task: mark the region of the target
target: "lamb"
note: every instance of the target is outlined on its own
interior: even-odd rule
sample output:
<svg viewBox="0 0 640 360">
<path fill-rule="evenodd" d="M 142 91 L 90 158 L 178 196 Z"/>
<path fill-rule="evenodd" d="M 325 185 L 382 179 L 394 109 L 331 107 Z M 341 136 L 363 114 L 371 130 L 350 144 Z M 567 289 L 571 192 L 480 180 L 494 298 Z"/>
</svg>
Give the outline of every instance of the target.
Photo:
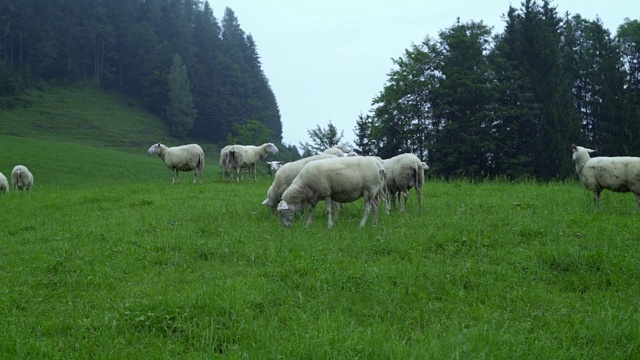
<svg viewBox="0 0 640 360">
<path fill-rule="evenodd" d="M 9 192 L 9 186 L 8 181 L 5 175 L 0 172 L 0 194 Z"/>
<path fill-rule="evenodd" d="M 197 184 L 197 180 L 202 181 L 203 168 L 205 162 L 204 153 L 201 147 L 197 144 L 191 144 L 174 147 L 168 147 L 160 143 L 152 145 L 147 151 L 147 155 L 157 154 L 164 162 L 169 170 L 171 170 L 173 179 L 172 184 L 178 183 L 179 181 L 178 171 L 194 171 L 194 177 L 193 184 Z"/>
<path fill-rule="evenodd" d="M 31 190 L 34 183 L 34 178 L 32 174 L 25 165 L 16 165 L 13 169 L 11 173 L 11 179 L 15 190 Z"/>
<path fill-rule="evenodd" d="M 333 158 L 337 158 L 337 156 L 328 154 L 321 154 L 308 157 L 295 161 L 284 164 L 275 175 L 274 180 L 267 192 L 267 198 L 261 203 L 275 211 L 278 204 L 282 199 L 282 195 L 291 184 L 300 171 L 307 163 L 319 160 Z"/>
<path fill-rule="evenodd" d="M 277 154 L 279 151 L 277 147 L 272 143 L 265 143 L 260 146 L 246 145 L 233 145 L 229 152 L 232 157 L 231 161 L 237 173 L 237 181 L 239 181 L 240 172 L 243 167 L 248 168 L 250 173 L 253 173 L 254 177 L 254 181 L 257 181 L 257 168 L 259 163 L 270 154 Z"/>
<path fill-rule="evenodd" d="M 408 198 L 410 189 L 415 188 L 418 201 L 419 212 L 422 213 L 421 206 L 421 190 L 424 184 L 424 170 L 429 167 L 416 156 L 412 154 L 405 153 L 391 158 L 383 160 L 383 165 L 387 173 L 386 179 L 386 183 L 391 199 L 390 203 L 395 205 L 396 202 L 400 202 L 400 212 L 405 212 L 406 205 Z M 405 201 L 400 201 L 398 198 L 401 193 Z M 386 210 L 389 211 L 391 207 L 389 205 Z"/>
<path fill-rule="evenodd" d="M 601 192 L 606 189 L 616 192 L 634 192 L 636 199 L 636 213 L 640 207 L 640 157 L 599 157 L 591 158 L 589 154 L 596 151 L 572 144 L 573 153 L 572 158 L 574 162 L 578 176 L 585 188 L 593 192 L 596 207 L 599 207 Z"/>
<path fill-rule="evenodd" d="M 355 201 L 362 197 L 365 203 L 365 211 L 359 227 L 364 227 L 370 211 L 374 212 L 374 224 L 377 224 L 378 212 L 378 202 L 383 193 L 385 185 L 385 171 L 380 162 L 372 157 L 344 157 L 333 159 L 326 159 L 309 162 L 305 165 L 289 187 L 282 195 L 282 199 L 277 207 L 278 214 L 284 227 L 290 227 L 296 212 L 306 204 L 310 205 L 310 214 L 306 225 L 311 226 L 315 207 L 320 200 L 325 200 L 328 217 L 328 227 L 333 228 L 332 211 L 332 201 L 343 203 Z"/>
<path fill-rule="evenodd" d="M 283 161 L 268 161 L 270 162 L 266 162 L 270 167 L 270 169 L 272 173 L 272 175 L 276 175 L 274 174 L 286 163 Z"/>
</svg>

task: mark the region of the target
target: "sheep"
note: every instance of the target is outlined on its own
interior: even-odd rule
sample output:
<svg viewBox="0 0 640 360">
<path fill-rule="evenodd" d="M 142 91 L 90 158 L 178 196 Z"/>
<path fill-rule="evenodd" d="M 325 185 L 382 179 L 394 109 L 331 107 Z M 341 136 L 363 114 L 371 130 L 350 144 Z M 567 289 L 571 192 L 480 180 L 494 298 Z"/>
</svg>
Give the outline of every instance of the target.
<svg viewBox="0 0 640 360">
<path fill-rule="evenodd" d="M 34 183 L 34 178 L 32 174 L 25 165 L 16 165 L 13 169 L 11 173 L 11 178 L 13 186 L 15 190 L 31 190 Z"/>
<path fill-rule="evenodd" d="M 232 167 L 237 171 L 237 182 L 239 180 L 241 169 L 245 167 L 248 168 L 250 173 L 253 173 L 254 177 L 254 181 L 257 181 L 257 165 L 269 154 L 277 154 L 279 151 L 277 147 L 272 143 L 265 143 L 259 146 L 247 145 L 233 145 L 229 152 L 231 157 Z"/>
<path fill-rule="evenodd" d="M 324 154 L 328 154 L 335 155 L 339 157 L 342 157 L 347 156 L 345 155 L 351 151 L 344 145 L 336 145 L 332 147 L 327 149 L 322 153 Z"/>
<path fill-rule="evenodd" d="M 421 206 L 421 190 L 424 184 L 424 170 L 429 167 L 416 156 L 412 154 L 405 153 L 391 158 L 383 160 L 383 165 L 387 173 L 386 180 L 387 189 L 391 197 L 391 204 L 395 204 L 396 202 L 400 202 L 400 212 L 405 212 L 406 205 L 408 198 L 410 189 L 415 188 L 418 201 L 419 212 L 422 213 Z M 400 201 L 398 198 L 401 193 L 405 201 Z M 387 206 L 387 212 L 390 211 L 391 206 Z"/>
<path fill-rule="evenodd" d="M 333 158 L 337 158 L 337 156 L 328 154 L 321 154 L 308 157 L 295 161 L 284 164 L 274 176 L 274 180 L 267 192 L 267 198 L 261 203 L 275 211 L 278 204 L 281 200 L 282 195 L 284 192 L 291 184 L 300 171 L 307 163 L 319 160 Z"/>
<path fill-rule="evenodd" d="M 636 199 L 636 213 L 640 207 L 640 157 L 599 157 L 591 158 L 589 154 L 596 151 L 572 144 L 572 158 L 575 164 L 577 174 L 583 185 L 586 188 L 594 193 L 594 201 L 599 208 L 601 192 L 605 189 L 617 192 L 634 192 Z"/>
<path fill-rule="evenodd" d="M 9 186 L 8 181 L 5 175 L 0 172 L 0 194 L 9 192 Z"/>
<path fill-rule="evenodd" d="M 362 197 L 365 203 L 364 215 L 359 225 L 363 228 L 370 212 L 374 212 L 374 224 L 377 224 L 378 212 L 378 203 L 385 186 L 385 170 L 379 161 L 370 157 L 344 157 L 340 158 L 319 160 L 310 162 L 305 165 L 289 187 L 282 195 L 282 199 L 277 207 L 278 214 L 282 223 L 285 227 L 291 227 L 296 211 L 306 204 L 310 205 L 310 213 L 306 225 L 311 226 L 314 211 L 318 201 L 325 200 L 328 217 L 328 227 L 333 228 L 332 211 L 332 201 L 343 203 L 355 201 Z"/>
<path fill-rule="evenodd" d="M 231 180 L 231 171 L 230 160 L 229 151 L 232 147 L 232 145 L 228 145 L 224 147 L 223 147 L 220 152 L 220 162 L 221 172 L 223 179 L 227 178 L 225 179 Z"/>
<path fill-rule="evenodd" d="M 198 179 L 202 182 L 203 169 L 205 161 L 203 149 L 197 144 L 191 144 L 174 147 L 168 147 L 160 143 L 156 143 L 147 150 L 147 154 L 150 155 L 157 154 L 164 162 L 168 169 L 172 171 L 172 184 L 176 184 L 180 181 L 178 173 L 180 171 L 194 171 L 194 177 L 193 184 L 197 184 Z"/>
<path fill-rule="evenodd" d="M 272 173 L 272 175 L 276 175 L 275 174 L 285 163 L 285 161 L 268 161 L 270 162 L 266 162 L 270 167 L 270 169 Z"/>
</svg>

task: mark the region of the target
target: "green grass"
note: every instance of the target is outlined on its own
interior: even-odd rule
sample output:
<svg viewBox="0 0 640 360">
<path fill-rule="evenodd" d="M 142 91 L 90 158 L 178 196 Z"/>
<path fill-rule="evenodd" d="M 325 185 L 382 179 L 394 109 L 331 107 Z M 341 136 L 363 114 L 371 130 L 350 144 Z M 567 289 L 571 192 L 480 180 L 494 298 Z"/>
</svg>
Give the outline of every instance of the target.
<svg viewBox="0 0 640 360">
<path fill-rule="evenodd" d="M 640 224 L 633 195 L 604 192 L 601 210 L 595 211 L 591 194 L 576 182 L 542 184 L 531 181 L 509 182 L 428 181 L 423 190 L 423 216 L 419 216 L 413 191 L 407 213 L 379 214 L 379 225 L 357 228 L 363 213 L 362 201 L 347 205 L 330 231 L 322 206 L 318 209 L 313 226 L 306 228 L 301 218 L 288 230 L 261 204 L 271 180 L 265 175 L 257 182 L 226 183 L 219 178 L 215 156 L 208 151 L 204 185 L 191 185 L 192 174 L 182 174 L 182 184 L 171 186 L 171 174 L 157 157 L 146 157 L 146 146 L 118 148 L 117 137 L 105 136 L 103 148 L 70 128 L 62 139 L 26 128 L 26 134 L 0 135 L 0 171 L 8 176 L 14 164 L 25 163 L 36 176 L 33 192 L 0 195 L 0 358 L 36 359 L 263 358 L 464 359 L 487 358 L 575 359 L 580 358 L 634 359 L 640 357 Z"/>
<path fill-rule="evenodd" d="M 284 229 L 275 216 L 260 205 L 271 181 L 227 183 L 209 166 L 204 185 L 190 185 L 191 176 L 183 173 L 181 185 L 170 185 L 170 174 L 159 159 L 86 146 L 18 139 L 34 151 L 32 161 L 36 184 L 32 193 L 10 193 L 0 198 L 3 219 L 0 228 L 0 274 L 4 285 L 0 293 L 0 355 L 4 358 L 286 358 L 636 358 L 640 353 L 640 322 L 638 294 L 640 290 L 640 247 L 637 237 L 639 226 L 632 195 L 605 193 L 602 210 L 595 212 L 590 194 L 575 182 L 550 184 L 493 182 L 479 183 L 434 181 L 427 183 L 423 196 L 424 215 L 418 216 L 415 198 L 410 199 L 408 213 L 380 214 L 380 225 L 357 229 L 363 210 L 361 201 L 347 206 L 331 231 L 320 208 L 313 225 L 307 229 L 299 219 L 292 229 Z M 58 159 L 57 166 L 43 167 L 49 162 L 37 159 L 41 152 Z"/>
</svg>

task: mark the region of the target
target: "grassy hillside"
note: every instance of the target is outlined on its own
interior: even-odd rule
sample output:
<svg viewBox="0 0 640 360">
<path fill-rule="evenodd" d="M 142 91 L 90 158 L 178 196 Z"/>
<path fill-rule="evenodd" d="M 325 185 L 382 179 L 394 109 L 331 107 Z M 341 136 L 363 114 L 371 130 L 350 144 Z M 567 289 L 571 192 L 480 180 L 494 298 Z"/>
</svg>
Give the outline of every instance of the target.
<svg viewBox="0 0 640 360">
<path fill-rule="evenodd" d="M 0 171 L 8 177 L 13 166 L 17 164 L 23 164 L 30 168 L 40 184 L 65 184 L 75 186 L 90 183 L 126 180 L 141 181 L 156 177 L 170 178 L 170 173 L 157 157 L 146 157 L 146 149 L 158 140 L 169 146 L 179 145 L 183 142 L 170 136 L 167 126 L 162 121 L 146 112 L 136 103 L 118 94 L 109 93 L 88 85 L 81 85 L 72 87 L 54 87 L 31 91 L 20 96 L 19 106 L 0 110 Z M 216 145 L 200 143 L 205 151 L 208 175 L 214 177 L 217 172 L 219 151 Z"/>
<path fill-rule="evenodd" d="M 147 148 L 151 143 L 159 141 L 170 143 L 177 141 L 169 135 L 168 127 L 157 118 L 141 109 L 138 104 L 120 95 L 109 93 L 88 85 L 80 85 L 73 87 L 56 87 L 30 91 L 29 93 L 21 96 L 21 106 L 0 110 L 0 134 L 21 137 L 52 140 L 60 142 L 72 142 L 91 146 L 115 148 Z"/>
</svg>

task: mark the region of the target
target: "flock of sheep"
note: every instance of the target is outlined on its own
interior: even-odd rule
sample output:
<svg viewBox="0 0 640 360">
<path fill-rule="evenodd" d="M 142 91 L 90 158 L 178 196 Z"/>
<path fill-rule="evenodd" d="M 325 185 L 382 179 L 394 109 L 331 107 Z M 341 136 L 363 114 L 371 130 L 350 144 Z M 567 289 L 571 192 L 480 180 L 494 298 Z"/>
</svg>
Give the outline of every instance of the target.
<svg viewBox="0 0 640 360">
<path fill-rule="evenodd" d="M 415 188 L 418 196 L 418 204 L 421 213 L 421 189 L 424 183 L 424 171 L 429 167 L 413 154 L 402 154 L 390 159 L 382 159 L 378 157 L 358 156 L 342 144 L 328 149 L 322 154 L 287 163 L 280 161 L 268 161 L 275 179 L 267 192 L 267 198 L 261 203 L 277 213 L 284 226 L 290 227 L 297 213 L 309 212 L 307 225 L 312 224 L 314 211 L 317 203 L 324 200 L 327 207 L 329 228 L 333 226 L 333 219 L 341 205 L 363 198 L 365 203 L 365 211 L 360 226 L 364 226 L 370 213 L 374 213 L 374 223 L 377 222 L 378 205 L 382 201 L 387 204 L 387 212 L 400 201 L 400 211 L 404 212 L 410 189 Z M 240 181 L 243 169 L 247 169 L 254 180 L 257 180 L 257 168 L 269 154 L 277 154 L 280 150 L 272 143 L 266 143 L 259 146 L 247 145 L 227 145 L 220 151 L 220 162 L 223 178 L 229 181 Z M 158 155 L 172 172 L 174 185 L 178 180 L 178 171 L 194 171 L 194 185 L 201 176 L 204 159 L 204 154 L 200 146 L 193 144 L 171 147 L 158 143 L 150 147 L 146 153 Z"/>
<path fill-rule="evenodd" d="M 267 191 L 267 198 L 261 203 L 277 213 L 284 226 L 291 227 L 295 214 L 308 212 L 307 226 L 312 223 L 314 211 L 318 202 L 325 201 L 329 227 L 333 227 L 333 219 L 342 204 L 364 198 L 365 210 L 360 226 L 364 226 L 370 213 L 374 213 L 374 223 L 377 222 L 378 206 L 381 201 L 387 204 L 387 213 L 399 203 L 400 211 L 404 213 L 410 190 L 415 187 L 419 211 L 421 212 L 421 190 L 424 184 L 424 172 L 429 167 L 413 154 L 402 154 L 389 159 L 357 155 L 344 146 L 335 146 L 320 154 L 287 163 L 280 161 L 267 161 L 275 178 Z M 617 192 L 633 192 L 636 197 L 636 211 L 640 210 L 640 157 L 601 157 L 591 158 L 589 154 L 595 151 L 573 144 L 572 148 L 576 171 L 583 185 L 594 193 L 594 200 L 599 206 L 601 193 L 605 189 Z M 220 164 L 224 179 L 240 181 L 243 169 L 247 169 L 257 181 L 257 168 L 268 155 L 278 153 L 277 147 L 270 142 L 259 146 L 247 145 L 227 145 L 220 152 Z M 178 171 L 194 171 L 194 184 L 201 178 L 204 164 L 204 151 L 196 144 L 171 147 L 158 143 L 149 148 L 148 154 L 157 154 L 172 172 L 174 184 L 178 181 Z M 29 189 L 33 182 L 33 178 L 26 168 L 17 165 L 12 174 L 12 180 L 16 189 Z M 9 188 L 5 177 L 0 174 L 0 190 Z"/>
<path fill-rule="evenodd" d="M 268 161 L 275 180 L 267 191 L 267 197 L 262 204 L 277 212 L 283 225 L 290 227 L 295 214 L 309 210 L 307 225 L 312 223 L 314 210 L 318 202 L 324 200 L 327 208 L 329 227 L 333 227 L 333 212 L 338 210 L 341 204 L 364 198 L 366 210 L 359 226 L 364 226 L 370 213 L 374 212 L 374 223 L 377 222 L 378 206 L 381 200 L 387 203 L 387 213 L 399 202 L 400 211 L 404 213 L 410 190 L 415 187 L 419 211 L 421 212 L 421 190 L 424 184 L 424 172 L 429 167 L 413 154 L 402 154 L 389 159 L 382 159 L 378 157 L 360 156 L 339 145 L 326 150 L 323 154 L 308 157 L 292 162 Z M 596 151 L 572 144 L 573 158 L 579 179 L 586 188 L 594 193 L 594 201 L 599 207 L 601 192 L 606 189 L 616 192 L 633 192 L 636 197 L 636 213 L 640 208 L 640 157 L 601 157 L 591 158 L 589 154 Z M 274 143 L 266 143 L 259 146 L 247 145 L 228 145 L 220 151 L 220 164 L 224 178 L 239 181 L 244 168 L 257 180 L 257 168 L 268 155 L 279 153 Z M 172 173 L 173 185 L 179 181 L 178 171 L 194 171 L 194 184 L 202 181 L 205 158 L 203 149 L 197 144 L 169 147 L 157 142 L 146 151 L 151 155 L 158 155 Z M 25 165 L 16 165 L 11 172 L 11 183 L 16 191 L 30 190 L 34 183 L 33 175 Z M 6 176 L 0 172 L 0 194 L 9 192 L 10 187 Z"/>
<path fill-rule="evenodd" d="M 33 175 L 26 166 L 22 165 L 17 165 L 12 169 L 11 176 L 11 182 L 13 186 L 16 191 L 30 190 L 33 185 L 34 181 Z M 5 175 L 0 172 L 0 193 L 8 193 L 10 188 L 8 181 Z"/>
</svg>

